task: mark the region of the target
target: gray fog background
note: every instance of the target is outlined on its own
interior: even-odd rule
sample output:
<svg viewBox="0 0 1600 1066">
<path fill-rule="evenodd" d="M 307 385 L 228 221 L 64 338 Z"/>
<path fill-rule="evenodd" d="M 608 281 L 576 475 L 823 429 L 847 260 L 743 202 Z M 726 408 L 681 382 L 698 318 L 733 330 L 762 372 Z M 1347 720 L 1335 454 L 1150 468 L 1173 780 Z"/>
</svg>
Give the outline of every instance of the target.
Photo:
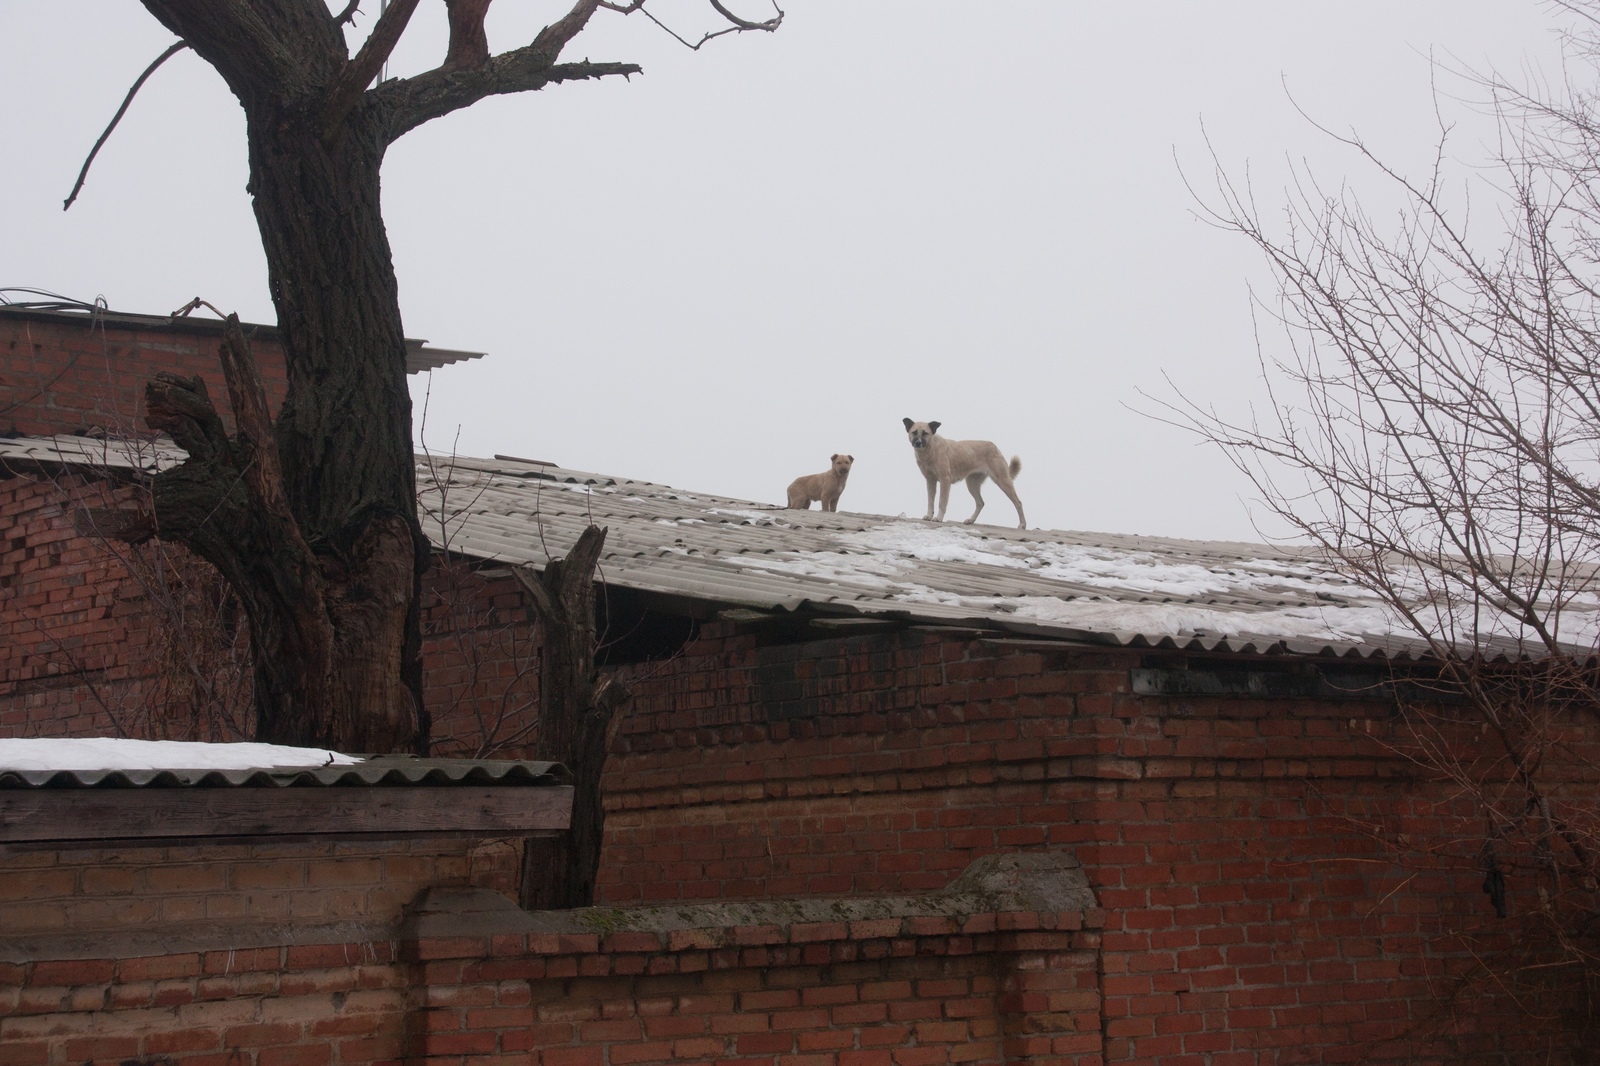
<svg viewBox="0 0 1600 1066">
<path fill-rule="evenodd" d="M 433 374 L 425 434 L 434 450 L 509 454 L 775 503 L 792 477 L 822 470 L 835 450 L 857 457 L 844 509 L 921 516 L 924 491 L 899 420 L 941 419 L 949 436 L 990 438 L 1026 464 L 1018 485 L 1033 526 L 1255 540 L 1247 486 L 1221 456 L 1138 412 L 1137 388 L 1167 395 L 1163 372 L 1191 397 L 1237 411 L 1261 393 L 1247 284 L 1271 286 L 1249 246 L 1197 220 L 1179 168 L 1204 190 L 1213 172 L 1205 136 L 1234 176 L 1249 172 L 1264 209 L 1281 204 L 1288 160 L 1306 160 L 1325 180 L 1378 190 L 1376 179 L 1295 111 L 1361 135 L 1405 169 L 1422 172 L 1438 134 L 1430 55 L 1452 66 L 1556 69 L 1563 15 L 1537 0 L 1343 0 L 1339 3 L 793 0 L 780 33 L 727 37 L 691 53 L 641 18 L 600 13 L 564 57 L 640 61 L 644 76 L 489 100 L 413 131 L 389 152 L 383 191 L 407 334 L 490 356 Z M 193 53 L 178 54 L 149 81 L 96 163 L 80 201 L 65 215 L 60 206 L 87 151 L 135 77 L 172 38 L 133 0 L 2 0 L 0 13 L 0 96 L 9 102 L 0 177 L 0 285 L 31 285 L 137 312 L 166 313 L 196 295 L 257 322 L 275 320 L 248 198 L 242 114 L 220 79 Z M 390 66 L 400 76 L 435 66 L 445 44 L 444 4 L 426 0 Z M 1470 87 L 1439 77 L 1453 156 L 1472 164 L 1486 158 L 1490 125 L 1458 99 Z M 488 23 L 495 51 L 524 43 L 566 5 L 499 0 Z M 712 27 L 701 0 L 657 0 L 661 17 L 686 34 Z M 984 519 L 1011 525 L 1011 506 L 992 488 Z M 950 514 L 964 519 L 971 504 L 957 485 Z"/>
</svg>

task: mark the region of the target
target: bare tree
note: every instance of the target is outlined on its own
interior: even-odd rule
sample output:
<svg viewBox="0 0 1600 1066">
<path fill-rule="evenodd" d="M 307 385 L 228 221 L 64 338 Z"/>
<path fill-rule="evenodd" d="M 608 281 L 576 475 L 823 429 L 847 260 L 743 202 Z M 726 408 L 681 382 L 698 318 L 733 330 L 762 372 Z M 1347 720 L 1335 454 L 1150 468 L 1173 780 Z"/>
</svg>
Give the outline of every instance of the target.
<svg viewBox="0 0 1600 1066">
<path fill-rule="evenodd" d="M 1447 998 L 1454 1008 L 1497 994 L 1548 1020 L 1552 1002 L 1577 1012 L 1590 1037 L 1600 1016 L 1600 808 L 1595 740 L 1600 721 L 1600 175 L 1599 3 L 1569 4 L 1586 28 L 1569 38 L 1570 80 L 1556 88 L 1522 89 L 1496 76 L 1471 75 L 1501 135 L 1497 163 L 1489 170 L 1453 166 L 1445 128 L 1430 172 L 1416 180 L 1387 163 L 1356 136 L 1334 134 L 1402 198 L 1399 214 L 1374 217 L 1348 189 L 1326 190 L 1304 169 L 1297 170 L 1284 214 L 1264 217 L 1248 182 L 1237 183 L 1218 165 L 1216 194 L 1201 199 L 1212 222 L 1247 238 L 1264 254 L 1277 280 L 1277 302 L 1262 309 L 1283 328 L 1286 355 L 1263 361 L 1271 412 L 1238 420 L 1186 401 L 1170 408 L 1226 452 L 1253 481 L 1269 509 L 1377 597 L 1427 666 L 1427 691 L 1399 699 L 1402 729 L 1390 743 L 1468 807 L 1441 801 L 1434 813 L 1451 825 L 1426 843 L 1407 839 L 1415 857 L 1482 872 L 1485 907 L 1515 922 L 1467 945 L 1479 963 L 1452 985 Z M 1508 900 L 1508 877 L 1532 889 Z"/>
<path fill-rule="evenodd" d="M 462 469 L 455 446 L 447 457 L 438 455 L 428 446 L 426 434 L 431 375 L 419 424 L 419 461 L 426 469 L 426 486 L 419 498 L 419 511 L 436 551 L 425 588 L 423 637 L 438 656 L 446 683 L 440 685 L 438 699 L 426 708 L 432 731 L 431 752 L 484 759 L 510 750 L 531 748 L 539 728 L 539 648 L 521 584 L 503 564 L 468 557 L 456 550 L 456 535 L 493 481 L 483 469 Z M 501 577 L 517 591 L 518 609 L 496 604 L 488 594 L 493 582 Z M 449 737 L 437 735 L 440 725 L 448 727 Z M 533 520 L 543 521 L 536 504 Z"/>
<path fill-rule="evenodd" d="M 601 672 L 596 655 L 607 646 L 597 628 L 597 575 L 607 530 L 590 523 L 563 559 L 552 556 L 543 534 L 542 494 L 536 494 L 532 515 L 547 557 L 542 570 L 520 565 L 509 570 L 526 611 L 523 623 L 484 600 L 483 566 L 452 550 L 456 536 L 493 481 L 493 474 L 482 469 L 463 470 L 453 449 L 448 459 L 436 456 L 423 442 L 427 486 L 419 505 L 439 551 L 430 588 L 434 638 L 445 645 L 459 675 L 454 678 L 456 696 L 448 706 L 435 707 L 466 727 L 454 741 L 480 758 L 514 746 L 531 750 L 535 758 L 562 763 L 569 769 L 575 791 L 570 829 L 559 837 L 523 841 L 520 902 L 530 909 L 568 908 L 591 905 L 603 846 L 605 814 L 600 790 L 606 762 L 629 690 L 616 671 Z M 426 430 L 426 399 L 421 422 Z"/>
<path fill-rule="evenodd" d="M 415 127 L 493 95 L 532 91 L 559 83 L 638 73 L 639 65 L 622 62 L 561 62 L 561 55 L 601 8 L 624 14 L 645 9 L 643 0 L 620 4 L 581 0 L 522 47 L 492 55 L 484 23 L 490 0 L 448 0 L 450 43 L 439 67 L 412 77 L 375 81 L 405 29 L 419 0 L 393 0 L 352 56 L 344 31 L 358 12 L 356 1 L 334 13 L 323 0 L 145 0 L 151 13 L 220 73 L 245 110 L 252 195 L 287 364 L 288 396 L 276 421 L 269 418 L 244 333 L 232 326 L 224 343 L 224 367 L 239 433 L 230 439 L 199 380 L 160 379 L 148 388 L 150 425 L 170 432 L 191 454 L 188 462 L 155 478 L 153 521 L 127 523 L 128 536 L 174 538 L 214 564 L 233 586 L 248 617 L 255 665 L 255 735 L 260 740 L 316 744 L 361 752 L 421 748 L 419 585 L 429 554 L 417 517 L 405 353 L 395 277 L 379 204 L 379 172 L 387 146 Z M 731 32 L 777 29 L 783 12 L 761 22 L 743 19 L 711 0 L 713 15 Z"/>
</svg>

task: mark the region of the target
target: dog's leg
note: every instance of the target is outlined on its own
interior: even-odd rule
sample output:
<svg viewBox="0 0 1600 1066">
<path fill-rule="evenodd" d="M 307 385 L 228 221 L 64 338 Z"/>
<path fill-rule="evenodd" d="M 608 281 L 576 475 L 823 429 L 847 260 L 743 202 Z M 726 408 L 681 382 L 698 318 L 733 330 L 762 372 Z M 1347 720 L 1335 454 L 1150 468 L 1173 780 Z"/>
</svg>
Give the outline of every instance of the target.
<svg viewBox="0 0 1600 1066">
<path fill-rule="evenodd" d="M 1004 478 L 996 476 L 994 480 L 1015 506 L 1017 512 L 1019 529 L 1027 529 L 1023 506 L 1014 488 L 1014 483 L 1008 473 Z"/>
<path fill-rule="evenodd" d="M 927 491 L 928 497 L 927 510 L 924 516 L 925 521 L 934 519 L 935 503 L 936 481 L 931 475 L 927 479 Z"/>
<path fill-rule="evenodd" d="M 939 503 L 937 517 L 937 521 L 944 522 L 946 514 L 952 482 L 948 481 L 940 481 L 939 486 Z"/>
<path fill-rule="evenodd" d="M 981 493 L 981 486 L 987 475 L 980 472 L 969 475 L 966 479 L 966 484 L 975 502 L 975 510 L 969 518 L 965 520 L 965 524 L 974 524 L 985 505 Z"/>
</svg>

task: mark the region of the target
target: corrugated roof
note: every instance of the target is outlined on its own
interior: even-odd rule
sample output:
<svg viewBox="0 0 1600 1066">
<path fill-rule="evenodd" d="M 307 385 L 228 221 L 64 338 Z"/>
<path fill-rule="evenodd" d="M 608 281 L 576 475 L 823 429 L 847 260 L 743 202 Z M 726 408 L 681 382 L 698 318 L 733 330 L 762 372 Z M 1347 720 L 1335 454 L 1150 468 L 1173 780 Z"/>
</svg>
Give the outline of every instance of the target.
<svg viewBox="0 0 1600 1066">
<path fill-rule="evenodd" d="M 1255 544 L 943 524 L 868 514 L 804 511 L 501 457 L 493 460 L 457 458 L 451 463 L 418 463 L 419 503 L 425 530 L 436 545 L 470 556 L 538 567 L 568 551 L 590 520 L 609 529 L 600 573 L 607 584 L 644 592 L 762 610 L 802 611 L 963 625 L 1021 634 L 1103 643 L 1243 652 L 1351 655 L 1410 655 L 1424 648 L 1386 625 L 1376 601 L 1309 551 Z"/>
<path fill-rule="evenodd" d="M 53 466 L 68 465 L 120 472 L 136 471 L 152 474 L 182 462 L 188 454 L 167 437 L 145 440 L 68 435 L 37 437 L 0 437 L 0 464 L 10 461 L 17 464 Z"/>
<path fill-rule="evenodd" d="M 0 789 L 147 788 L 411 787 L 486 786 L 509 787 L 547 787 L 568 784 L 569 774 L 560 763 L 502 760 L 428 759 L 384 755 L 353 765 L 318 767 L 272 767 L 241 769 L 156 769 L 34 770 L 0 769 Z"/>
<path fill-rule="evenodd" d="M 609 529 L 600 573 L 609 585 L 710 606 L 909 620 L 1092 643 L 1230 652 L 1405 657 L 1425 654 L 1427 645 L 1395 622 L 1379 602 L 1312 550 L 1258 544 L 938 523 L 863 513 L 804 511 L 514 458 L 418 458 L 419 517 L 434 546 L 474 558 L 538 567 L 565 555 L 590 521 Z M 129 455 L 83 438 L 0 439 L 0 462 L 10 458 L 154 469 L 183 457 L 171 444 Z M 1510 639 L 1490 642 L 1492 652 L 1516 657 L 1525 649 Z"/>
<path fill-rule="evenodd" d="M 115 329 L 208 335 L 221 334 L 222 322 L 216 318 L 189 316 L 160 316 L 98 310 L 69 310 L 59 306 L 31 306 L 24 304 L 0 304 L 0 318 L 25 319 L 70 323 L 86 329 L 99 325 Z M 428 341 L 407 338 L 407 374 L 416 374 L 457 362 L 481 357 L 486 353 L 427 347 Z M 251 323 L 241 323 L 248 332 L 276 338 L 278 331 L 276 326 Z"/>
</svg>

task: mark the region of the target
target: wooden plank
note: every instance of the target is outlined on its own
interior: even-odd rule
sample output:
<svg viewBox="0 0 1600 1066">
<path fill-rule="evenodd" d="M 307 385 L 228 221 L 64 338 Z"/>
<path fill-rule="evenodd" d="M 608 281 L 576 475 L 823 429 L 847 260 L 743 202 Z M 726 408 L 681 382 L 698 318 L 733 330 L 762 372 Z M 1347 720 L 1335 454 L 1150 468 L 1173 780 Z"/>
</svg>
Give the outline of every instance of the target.
<svg viewBox="0 0 1600 1066">
<path fill-rule="evenodd" d="M 574 790 L 569 786 L 511 787 L 332 787 L 320 788 L 196 788 L 0 790 L 0 843 L 35 841 L 88 841 L 104 839 L 179 838 L 191 839 L 451 833 L 502 836 L 567 829 Z"/>
<path fill-rule="evenodd" d="M 172 848 L 206 846 L 237 846 L 297 844 L 364 843 L 391 841 L 473 840 L 504 839 L 504 834 L 490 831 L 463 831 L 457 832 L 348 833 L 299 834 L 260 836 L 97 838 L 82 841 L 62 840 L 29 840 L 0 843 L 0 859 L 43 851 L 82 850 L 111 850 L 130 847 L 147 848 Z M 562 830 L 519 831 L 510 836 L 519 839 L 560 836 Z"/>
</svg>

